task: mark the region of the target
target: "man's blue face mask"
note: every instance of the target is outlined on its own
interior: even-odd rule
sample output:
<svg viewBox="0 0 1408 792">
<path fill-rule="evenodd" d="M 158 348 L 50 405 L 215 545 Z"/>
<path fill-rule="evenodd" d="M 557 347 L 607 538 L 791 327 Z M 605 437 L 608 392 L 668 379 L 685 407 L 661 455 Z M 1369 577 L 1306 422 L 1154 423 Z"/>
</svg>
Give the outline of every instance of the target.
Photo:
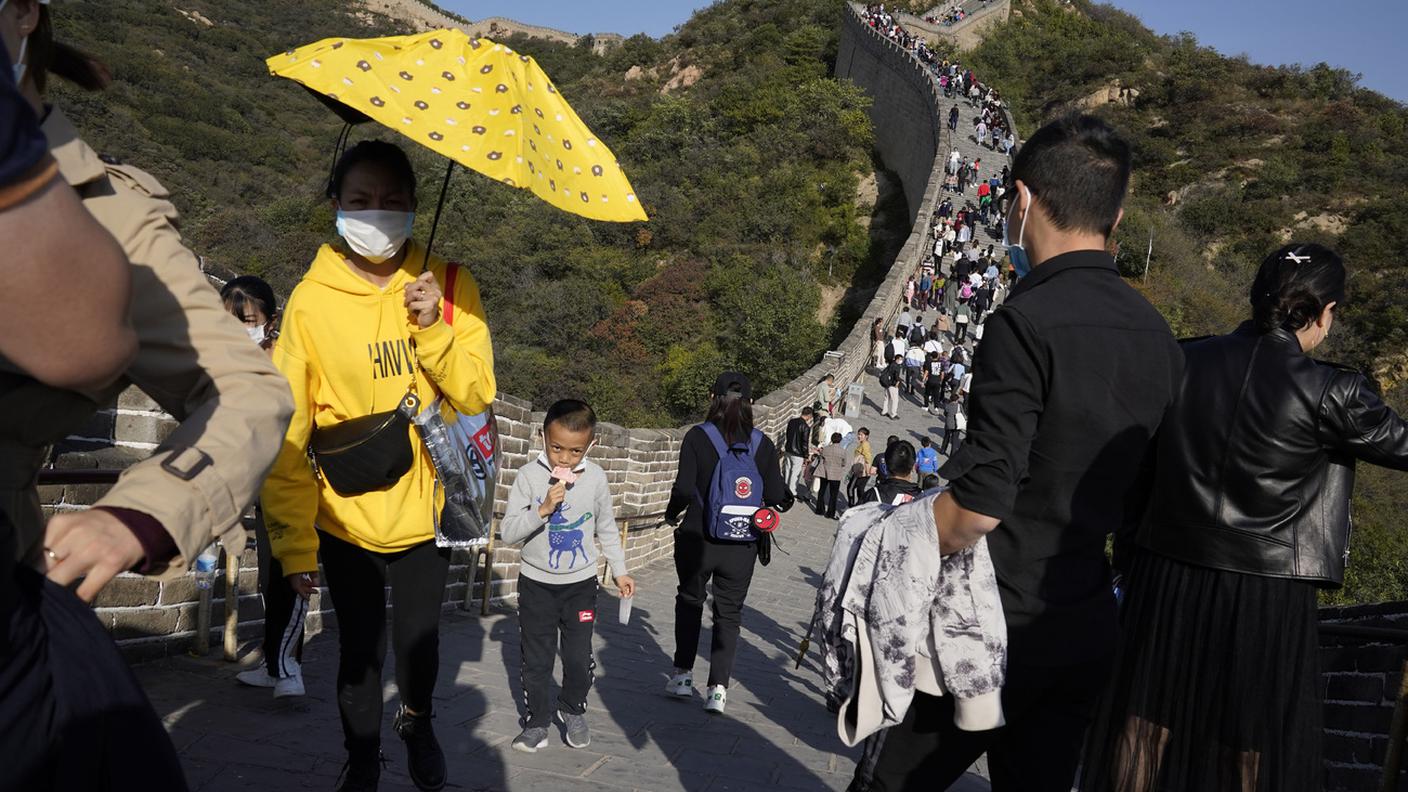
<svg viewBox="0 0 1408 792">
<path fill-rule="evenodd" d="M 1003 242 L 1008 248 L 1008 252 L 1018 279 L 1024 278 L 1030 273 L 1032 266 L 1030 259 L 1023 246 L 1025 224 L 1031 208 L 1031 194 L 1029 189 L 1023 184 L 1022 193 L 1026 197 L 1027 203 L 1019 229 L 1018 239 L 1015 243 L 1011 242 L 1008 227 L 1008 222 L 1004 219 L 1004 235 Z"/>
</svg>

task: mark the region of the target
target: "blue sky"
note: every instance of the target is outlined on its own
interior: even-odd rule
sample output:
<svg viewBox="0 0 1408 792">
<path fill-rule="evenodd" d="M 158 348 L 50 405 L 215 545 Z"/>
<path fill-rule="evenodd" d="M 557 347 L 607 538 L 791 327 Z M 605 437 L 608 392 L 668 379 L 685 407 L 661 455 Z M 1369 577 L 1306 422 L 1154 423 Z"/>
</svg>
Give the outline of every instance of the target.
<svg viewBox="0 0 1408 792">
<path fill-rule="evenodd" d="M 1408 27 L 1408 0 L 1358 0 L 1348 3 L 1327 3 L 1317 0 L 1114 0 L 1114 4 L 1141 17 L 1147 26 L 1160 33 L 1194 32 L 1200 41 L 1228 54 L 1247 53 L 1253 62 L 1278 64 L 1299 62 L 1309 65 L 1322 61 L 1363 74 L 1363 84 L 1402 101 L 1408 101 L 1408 56 L 1402 38 Z M 441 0 L 442 5 L 474 20 L 487 16 L 502 16 L 579 33 L 593 32 L 644 33 L 659 37 L 666 34 L 698 8 L 711 4 L 706 0 Z"/>
</svg>

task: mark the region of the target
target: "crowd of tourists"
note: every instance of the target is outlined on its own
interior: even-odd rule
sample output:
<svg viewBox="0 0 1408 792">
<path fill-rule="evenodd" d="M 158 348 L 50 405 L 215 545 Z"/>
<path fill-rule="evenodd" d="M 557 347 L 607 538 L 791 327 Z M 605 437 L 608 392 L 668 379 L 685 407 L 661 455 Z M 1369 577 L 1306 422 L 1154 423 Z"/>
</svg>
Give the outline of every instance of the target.
<svg viewBox="0 0 1408 792">
<path fill-rule="evenodd" d="M 982 147 L 1009 155 L 1016 146 L 1016 136 L 1000 94 L 995 88 L 981 83 L 971 69 L 966 69 L 957 61 L 941 57 L 920 37 L 911 33 L 885 10 L 883 3 L 866 6 L 861 15 L 872 28 L 912 53 L 931 70 L 945 98 L 965 101 L 978 112 L 972 117 L 972 130 L 965 130 L 963 134 L 971 133 L 972 139 Z M 959 114 L 955 103 L 948 112 L 947 125 L 951 133 L 958 132 Z"/>
<path fill-rule="evenodd" d="M 1316 592 L 1344 580 L 1354 460 L 1408 470 L 1408 426 L 1360 372 L 1312 359 L 1348 299 L 1345 262 L 1323 245 L 1293 242 L 1268 253 L 1249 288 L 1250 318 L 1227 334 L 1178 344 L 1160 314 L 1122 279 L 1109 252 L 1133 167 L 1129 145 L 1099 118 L 1071 115 L 1042 127 L 998 176 L 957 161 L 958 189 L 928 219 L 934 252 L 908 274 L 900 314 L 871 326 L 885 417 L 900 418 L 902 387 L 920 418 L 944 415 L 944 440 L 888 438 L 882 450 L 843 417 L 847 393 L 829 376 L 785 431 L 781 450 L 754 425 L 751 377 L 726 370 L 710 386 L 703 420 L 684 435 L 664 520 L 674 527 L 674 654 L 664 694 L 690 699 L 705 604 L 714 617 L 704 709 L 725 713 L 746 601 L 757 565 L 769 565 L 779 518 L 800 495 L 834 518 L 843 482 L 849 502 L 818 597 L 824 677 L 844 741 L 861 744 L 852 791 L 944 790 L 984 754 L 997 792 L 1312 791 L 1321 779 Z M 165 190 L 143 171 L 96 153 L 44 92 L 51 76 L 97 91 L 111 79 L 98 62 L 54 39 L 50 6 L 40 0 L 0 0 L 0 126 L 0 227 L 9 275 L 0 324 L 0 684 L 0 790 L 188 789 L 172 739 L 89 604 L 118 573 L 180 577 L 213 541 L 243 550 L 242 515 L 257 500 L 266 609 L 264 664 L 239 678 L 282 697 L 304 694 L 298 651 L 309 597 L 325 586 L 338 616 L 336 700 L 347 758 L 336 789 L 365 792 L 381 783 L 385 651 L 395 653 L 395 732 L 415 787 L 437 791 L 451 782 L 434 726 L 440 620 L 451 551 L 442 534 L 453 517 L 438 464 L 412 422 L 423 399 L 465 415 L 483 414 L 496 395 L 490 327 L 470 271 L 432 254 L 414 234 L 418 179 L 400 145 L 363 140 L 338 156 L 326 189 L 337 239 L 310 252 L 309 270 L 281 308 L 269 284 L 246 275 L 215 291 L 180 238 Z M 522 552 L 518 605 L 524 714 L 512 750 L 541 751 L 556 721 L 569 747 L 587 747 L 600 561 L 625 601 L 637 590 L 616 529 L 608 476 L 591 458 L 598 416 L 586 401 L 564 398 L 547 408 L 532 457 L 517 471 L 498 531 Z M 89 509 L 45 517 L 35 484 L 52 448 L 130 384 L 146 390 L 177 422 L 171 436 Z M 1005 255 L 973 238 L 1000 225 Z M 801 490 L 809 466 L 818 487 Z"/>
</svg>

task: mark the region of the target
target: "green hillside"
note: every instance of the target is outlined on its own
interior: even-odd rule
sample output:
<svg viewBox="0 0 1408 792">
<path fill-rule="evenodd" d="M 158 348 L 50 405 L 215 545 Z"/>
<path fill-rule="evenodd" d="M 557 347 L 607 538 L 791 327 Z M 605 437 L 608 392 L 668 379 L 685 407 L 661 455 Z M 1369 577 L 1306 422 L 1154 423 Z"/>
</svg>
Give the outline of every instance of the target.
<svg viewBox="0 0 1408 792">
<path fill-rule="evenodd" d="M 628 425 L 673 426 L 695 416 L 714 372 L 734 364 L 756 373 L 759 392 L 767 392 L 814 364 L 837 328 L 817 322 L 822 287 L 864 286 L 878 277 L 855 198 L 859 173 L 871 171 L 872 135 L 860 90 L 829 78 L 842 7 L 828 0 L 728 1 L 702 11 L 664 42 L 637 36 L 599 57 L 589 47 L 513 39 L 505 43 L 537 57 L 574 107 L 617 155 L 653 221 L 618 226 L 579 220 L 519 192 L 460 171 L 435 245 L 442 253 L 469 266 L 482 286 L 495 342 L 502 390 L 542 404 L 565 394 L 590 398 L 608 420 Z M 286 295 L 319 245 L 333 236 L 333 216 L 322 193 L 339 124 L 300 87 L 268 77 L 263 57 L 328 36 L 371 36 L 405 32 L 396 21 L 368 13 L 354 2 L 253 0 L 213 1 L 97 0 L 55 6 L 57 34 L 109 63 L 118 82 L 104 94 L 86 95 L 61 87 L 53 94 L 96 148 L 151 170 L 171 189 L 184 218 L 183 233 L 215 273 L 260 273 Z M 427 231 L 444 161 L 409 143 L 421 180 L 420 231 Z M 390 133 L 373 127 L 354 134 L 392 138 Z"/>
</svg>

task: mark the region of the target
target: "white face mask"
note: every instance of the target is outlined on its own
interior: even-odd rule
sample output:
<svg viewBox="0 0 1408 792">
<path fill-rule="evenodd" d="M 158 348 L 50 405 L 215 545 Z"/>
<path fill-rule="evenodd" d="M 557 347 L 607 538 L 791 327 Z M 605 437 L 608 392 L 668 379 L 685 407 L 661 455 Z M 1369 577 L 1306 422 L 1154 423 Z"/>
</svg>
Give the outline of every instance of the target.
<svg viewBox="0 0 1408 792">
<path fill-rule="evenodd" d="M 338 210 L 337 215 L 337 230 L 352 250 L 372 263 L 380 263 L 393 257 L 399 252 L 411 235 L 415 213 L 385 210 L 370 210 L 350 211 Z"/>
<path fill-rule="evenodd" d="M 258 326 L 254 327 L 247 327 L 246 329 L 249 336 L 256 345 L 262 345 L 267 336 L 264 326 Z"/>
</svg>

